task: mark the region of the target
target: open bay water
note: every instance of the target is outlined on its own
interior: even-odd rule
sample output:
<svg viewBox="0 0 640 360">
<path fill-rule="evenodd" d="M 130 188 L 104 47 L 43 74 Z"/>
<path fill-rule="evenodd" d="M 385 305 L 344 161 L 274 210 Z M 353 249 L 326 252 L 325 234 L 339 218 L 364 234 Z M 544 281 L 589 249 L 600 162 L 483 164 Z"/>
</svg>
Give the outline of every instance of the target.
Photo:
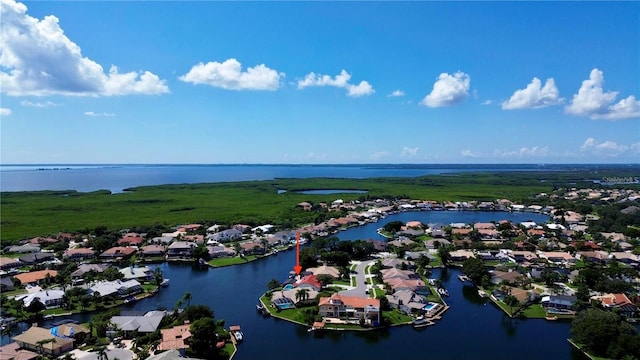
<svg viewBox="0 0 640 360">
<path fill-rule="evenodd" d="M 441 279 L 451 295 L 446 300 L 451 307 L 435 325 L 418 330 L 406 326 L 363 332 L 340 332 L 308 333 L 306 327 L 273 318 L 264 318 L 256 312 L 255 306 L 272 278 L 284 281 L 295 263 L 295 251 L 287 251 L 243 265 L 205 270 L 194 270 L 190 265 L 165 263 L 150 266 L 160 268 L 171 284 L 153 297 L 123 306 L 122 310 L 145 311 L 161 308 L 172 309 L 187 291 L 192 293 L 192 304 L 206 304 L 214 310 L 216 318 L 225 320 L 227 325 L 240 325 L 246 337 L 234 358 L 238 360 L 267 359 L 291 359 L 320 360 L 338 356 L 349 359 L 408 359 L 415 358 L 475 360 L 480 359 L 587 359 L 568 343 L 570 323 L 559 321 L 551 322 L 541 319 L 523 320 L 510 318 L 489 301 L 478 296 L 475 288 L 463 285 L 458 279 L 459 269 L 434 269 L 432 277 Z M 396 220 L 451 223 L 455 222 L 511 220 L 515 222 L 532 219 L 543 223 L 547 219 L 545 215 L 526 213 L 441 211 L 443 212 L 407 212 L 391 215 L 377 223 L 345 230 L 337 234 L 340 239 L 379 238 L 375 231 L 387 222 Z M 90 314 L 78 314 L 70 318 L 83 322 L 90 320 Z M 29 324 L 21 324 L 17 331 L 26 329 Z M 3 344 L 9 341 L 9 337 L 2 337 Z M 60 319 L 44 322 L 49 324 Z"/>
<path fill-rule="evenodd" d="M 84 192 L 108 190 L 115 194 L 131 187 L 169 184 L 225 182 L 259 180 L 270 180 L 278 178 L 301 178 L 324 177 L 347 178 L 396 177 L 413 177 L 427 175 L 467 172 L 530 171 L 558 171 L 593 168 L 603 168 L 622 165 L 543 165 L 521 164 L 516 165 L 494 164 L 438 164 L 434 165 L 424 164 L 336 165 L 269 165 L 249 164 L 227 165 L 88 165 L 47 164 L 49 165 L 0 165 L 0 191 L 74 190 Z"/>
</svg>

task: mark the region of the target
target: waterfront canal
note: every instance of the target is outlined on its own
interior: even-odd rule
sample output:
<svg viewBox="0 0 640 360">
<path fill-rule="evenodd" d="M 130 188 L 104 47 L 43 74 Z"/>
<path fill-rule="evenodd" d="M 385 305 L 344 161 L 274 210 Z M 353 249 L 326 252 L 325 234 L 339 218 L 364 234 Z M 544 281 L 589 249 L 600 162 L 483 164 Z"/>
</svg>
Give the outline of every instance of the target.
<svg viewBox="0 0 640 360">
<path fill-rule="evenodd" d="M 566 359 L 585 359 L 568 342 L 570 323 L 555 321 L 510 319 L 491 303 L 479 297 L 474 288 L 462 284 L 457 277 L 459 269 L 434 269 L 432 276 L 442 280 L 450 295 L 446 300 L 451 307 L 435 325 L 418 330 L 408 326 L 365 332 L 341 332 L 309 333 L 305 327 L 272 318 L 264 318 L 257 313 L 255 307 L 257 300 L 267 289 L 266 284 L 273 278 L 283 281 L 295 263 L 295 251 L 288 251 L 244 265 L 198 271 L 190 266 L 166 263 L 157 265 L 171 281 L 169 286 L 161 290 L 156 296 L 124 306 L 123 310 L 149 310 L 161 307 L 172 309 L 185 292 L 192 292 L 191 304 L 205 304 L 214 309 L 216 318 L 225 319 L 227 325 L 241 324 L 245 337 L 234 359 L 245 360 L 264 358 L 269 359 L 276 358 L 318 360 L 336 356 L 349 359 L 396 359 L 420 357 L 436 359 L 537 359 L 541 358 Z M 545 215 L 533 214 L 486 212 L 417 212 L 392 215 L 378 223 L 347 230 L 337 234 L 341 239 L 378 238 L 375 230 L 386 222 L 395 220 L 450 223 L 455 222 L 486 221 L 508 219 L 517 222 L 531 219 L 542 222 L 546 220 Z M 72 318 L 85 322 L 89 315 L 77 315 Z"/>
</svg>

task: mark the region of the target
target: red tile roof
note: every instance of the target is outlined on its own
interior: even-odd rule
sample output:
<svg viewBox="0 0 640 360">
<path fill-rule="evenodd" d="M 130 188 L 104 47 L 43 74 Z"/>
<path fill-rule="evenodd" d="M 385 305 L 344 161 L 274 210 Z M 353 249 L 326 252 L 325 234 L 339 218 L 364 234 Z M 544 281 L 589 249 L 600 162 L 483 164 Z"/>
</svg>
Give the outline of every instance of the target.
<svg viewBox="0 0 640 360">
<path fill-rule="evenodd" d="M 41 271 L 36 271 L 19 274 L 13 277 L 17 279 L 23 284 L 27 284 L 36 282 L 42 280 L 46 279 L 47 273 L 52 278 L 57 276 L 58 272 L 54 270 L 39 270 Z"/>
<path fill-rule="evenodd" d="M 295 284 L 295 286 L 298 287 L 305 284 L 310 285 L 315 288 L 320 289 L 322 286 L 315 275 L 308 275 L 298 280 Z"/>
</svg>

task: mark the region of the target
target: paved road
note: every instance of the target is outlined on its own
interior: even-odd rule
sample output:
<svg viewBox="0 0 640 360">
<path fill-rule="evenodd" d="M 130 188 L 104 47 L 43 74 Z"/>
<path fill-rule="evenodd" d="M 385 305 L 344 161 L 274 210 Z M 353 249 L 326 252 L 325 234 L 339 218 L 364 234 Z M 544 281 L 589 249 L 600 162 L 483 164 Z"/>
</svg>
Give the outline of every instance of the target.
<svg viewBox="0 0 640 360">
<path fill-rule="evenodd" d="M 340 292 L 341 295 L 350 296 L 367 297 L 370 295 L 366 294 L 367 286 L 365 283 L 370 284 L 370 280 L 367 280 L 369 276 L 365 275 L 365 269 L 366 267 L 375 263 L 375 260 L 368 261 L 364 261 L 359 263 L 356 268 L 356 287 L 349 290 L 345 290 Z"/>
</svg>

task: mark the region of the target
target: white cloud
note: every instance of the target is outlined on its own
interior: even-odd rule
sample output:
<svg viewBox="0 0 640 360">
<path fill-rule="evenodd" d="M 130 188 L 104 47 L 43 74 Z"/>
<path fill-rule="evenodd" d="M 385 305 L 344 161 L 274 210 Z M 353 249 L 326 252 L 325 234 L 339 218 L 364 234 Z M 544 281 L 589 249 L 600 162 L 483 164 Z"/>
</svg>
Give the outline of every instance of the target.
<svg viewBox="0 0 640 360">
<path fill-rule="evenodd" d="M 418 147 L 411 148 L 405 146 L 402 151 L 401 156 L 404 157 L 416 157 L 419 149 Z"/>
<path fill-rule="evenodd" d="M 507 150 L 495 149 L 493 155 L 495 157 L 509 158 L 538 157 L 546 157 L 552 154 L 547 146 L 542 147 L 538 146 L 535 146 L 530 148 L 526 147 L 522 147 L 517 150 Z"/>
<path fill-rule="evenodd" d="M 105 74 L 101 65 L 82 55 L 80 47 L 68 38 L 60 27 L 58 18 L 53 15 L 46 16 L 41 20 L 27 15 L 27 6 L 12 0 L 2 0 L 0 15 L 2 22 L 0 29 L 0 81 L 2 85 L 2 91 L 11 96 L 20 96 L 31 95 L 35 96 L 56 95 L 109 96 L 135 94 L 160 94 L 170 92 L 164 80 L 160 80 L 158 76 L 147 71 L 141 72 L 118 73 L 117 68 L 113 66 L 109 74 Z"/>
<path fill-rule="evenodd" d="M 630 96 L 612 105 L 619 93 L 615 91 L 604 92 L 603 87 L 604 79 L 603 72 L 595 67 L 590 74 L 589 79 L 583 81 L 578 93 L 574 95 L 570 104 L 565 107 L 565 112 L 569 114 L 581 116 L 587 116 L 593 119 L 602 119 L 613 120 L 633 118 L 640 118 L 640 101 L 636 100 L 634 96 Z"/>
<path fill-rule="evenodd" d="M 7 116 L 11 115 L 12 111 L 11 109 L 7 108 L 0 108 L 0 116 Z"/>
<path fill-rule="evenodd" d="M 178 78 L 183 81 L 194 84 L 203 84 L 230 90 L 268 90 L 273 91 L 279 88 L 281 78 L 285 77 L 286 75 L 269 68 L 262 64 L 250 67 L 243 71 L 241 62 L 233 58 L 230 58 L 221 63 L 217 62 L 200 63 L 193 66 L 188 73 Z"/>
<path fill-rule="evenodd" d="M 390 157 L 390 153 L 387 151 L 379 151 L 375 153 L 373 153 L 370 157 L 371 159 L 376 160 L 382 160 Z"/>
<path fill-rule="evenodd" d="M 391 97 L 401 97 L 405 95 L 405 92 L 401 90 L 396 90 L 394 91 L 388 95 L 386 96 Z"/>
<path fill-rule="evenodd" d="M 481 103 L 483 105 L 491 105 L 493 102 L 493 100 L 486 100 Z"/>
<path fill-rule="evenodd" d="M 480 155 L 471 151 L 472 150 L 464 149 L 462 150 L 461 151 L 461 155 L 464 157 L 468 157 L 475 158 L 480 157 Z"/>
<path fill-rule="evenodd" d="M 584 142 L 580 148 L 580 152 L 586 153 L 600 157 L 615 157 L 626 154 L 640 154 L 640 142 L 629 145 L 619 144 L 613 141 L 606 141 L 599 143 L 593 138 L 591 137 Z"/>
<path fill-rule="evenodd" d="M 312 72 L 306 75 L 303 79 L 298 81 L 297 86 L 299 90 L 308 87 L 316 87 L 329 86 L 343 88 L 348 91 L 348 96 L 357 97 L 373 94 L 375 91 L 368 81 L 361 81 L 358 85 L 350 84 L 351 75 L 346 70 L 342 70 L 339 74 L 332 78 L 331 76 L 327 75 L 316 74 Z"/>
<path fill-rule="evenodd" d="M 509 100 L 502 103 L 502 109 L 508 110 L 534 108 L 541 108 L 562 103 L 565 100 L 559 97 L 559 92 L 556 86 L 553 78 L 548 78 L 543 87 L 539 78 L 534 77 L 532 81 L 523 89 L 516 90 Z"/>
<path fill-rule="evenodd" d="M 440 75 L 434 84 L 431 93 L 426 96 L 422 101 L 421 104 L 430 107 L 438 107 L 454 105 L 461 102 L 467 98 L 469 94 L 470 82 L 470 76 L 464 73 L 459 71 L 454 74 L 442 73 Z"/>
<path fill-rule="evenodd" d="M 20 102 L 21 105 L 27 107 L 46 108 L 59 106 L 62 104 L 51 102 L 52 101 L 40 102 L 33 102 L 26 100 L 24 100 Z"/>
<path fill-rule="evenodd" d="M 102 113 L 98 113 L 91 111 L 86 111 L 88 112 L 84 112 L 85 117 L 86 116 L 95 117 L 114 117 L 115 115 L 116 114 L 103 112 Z"/>
</svg>

